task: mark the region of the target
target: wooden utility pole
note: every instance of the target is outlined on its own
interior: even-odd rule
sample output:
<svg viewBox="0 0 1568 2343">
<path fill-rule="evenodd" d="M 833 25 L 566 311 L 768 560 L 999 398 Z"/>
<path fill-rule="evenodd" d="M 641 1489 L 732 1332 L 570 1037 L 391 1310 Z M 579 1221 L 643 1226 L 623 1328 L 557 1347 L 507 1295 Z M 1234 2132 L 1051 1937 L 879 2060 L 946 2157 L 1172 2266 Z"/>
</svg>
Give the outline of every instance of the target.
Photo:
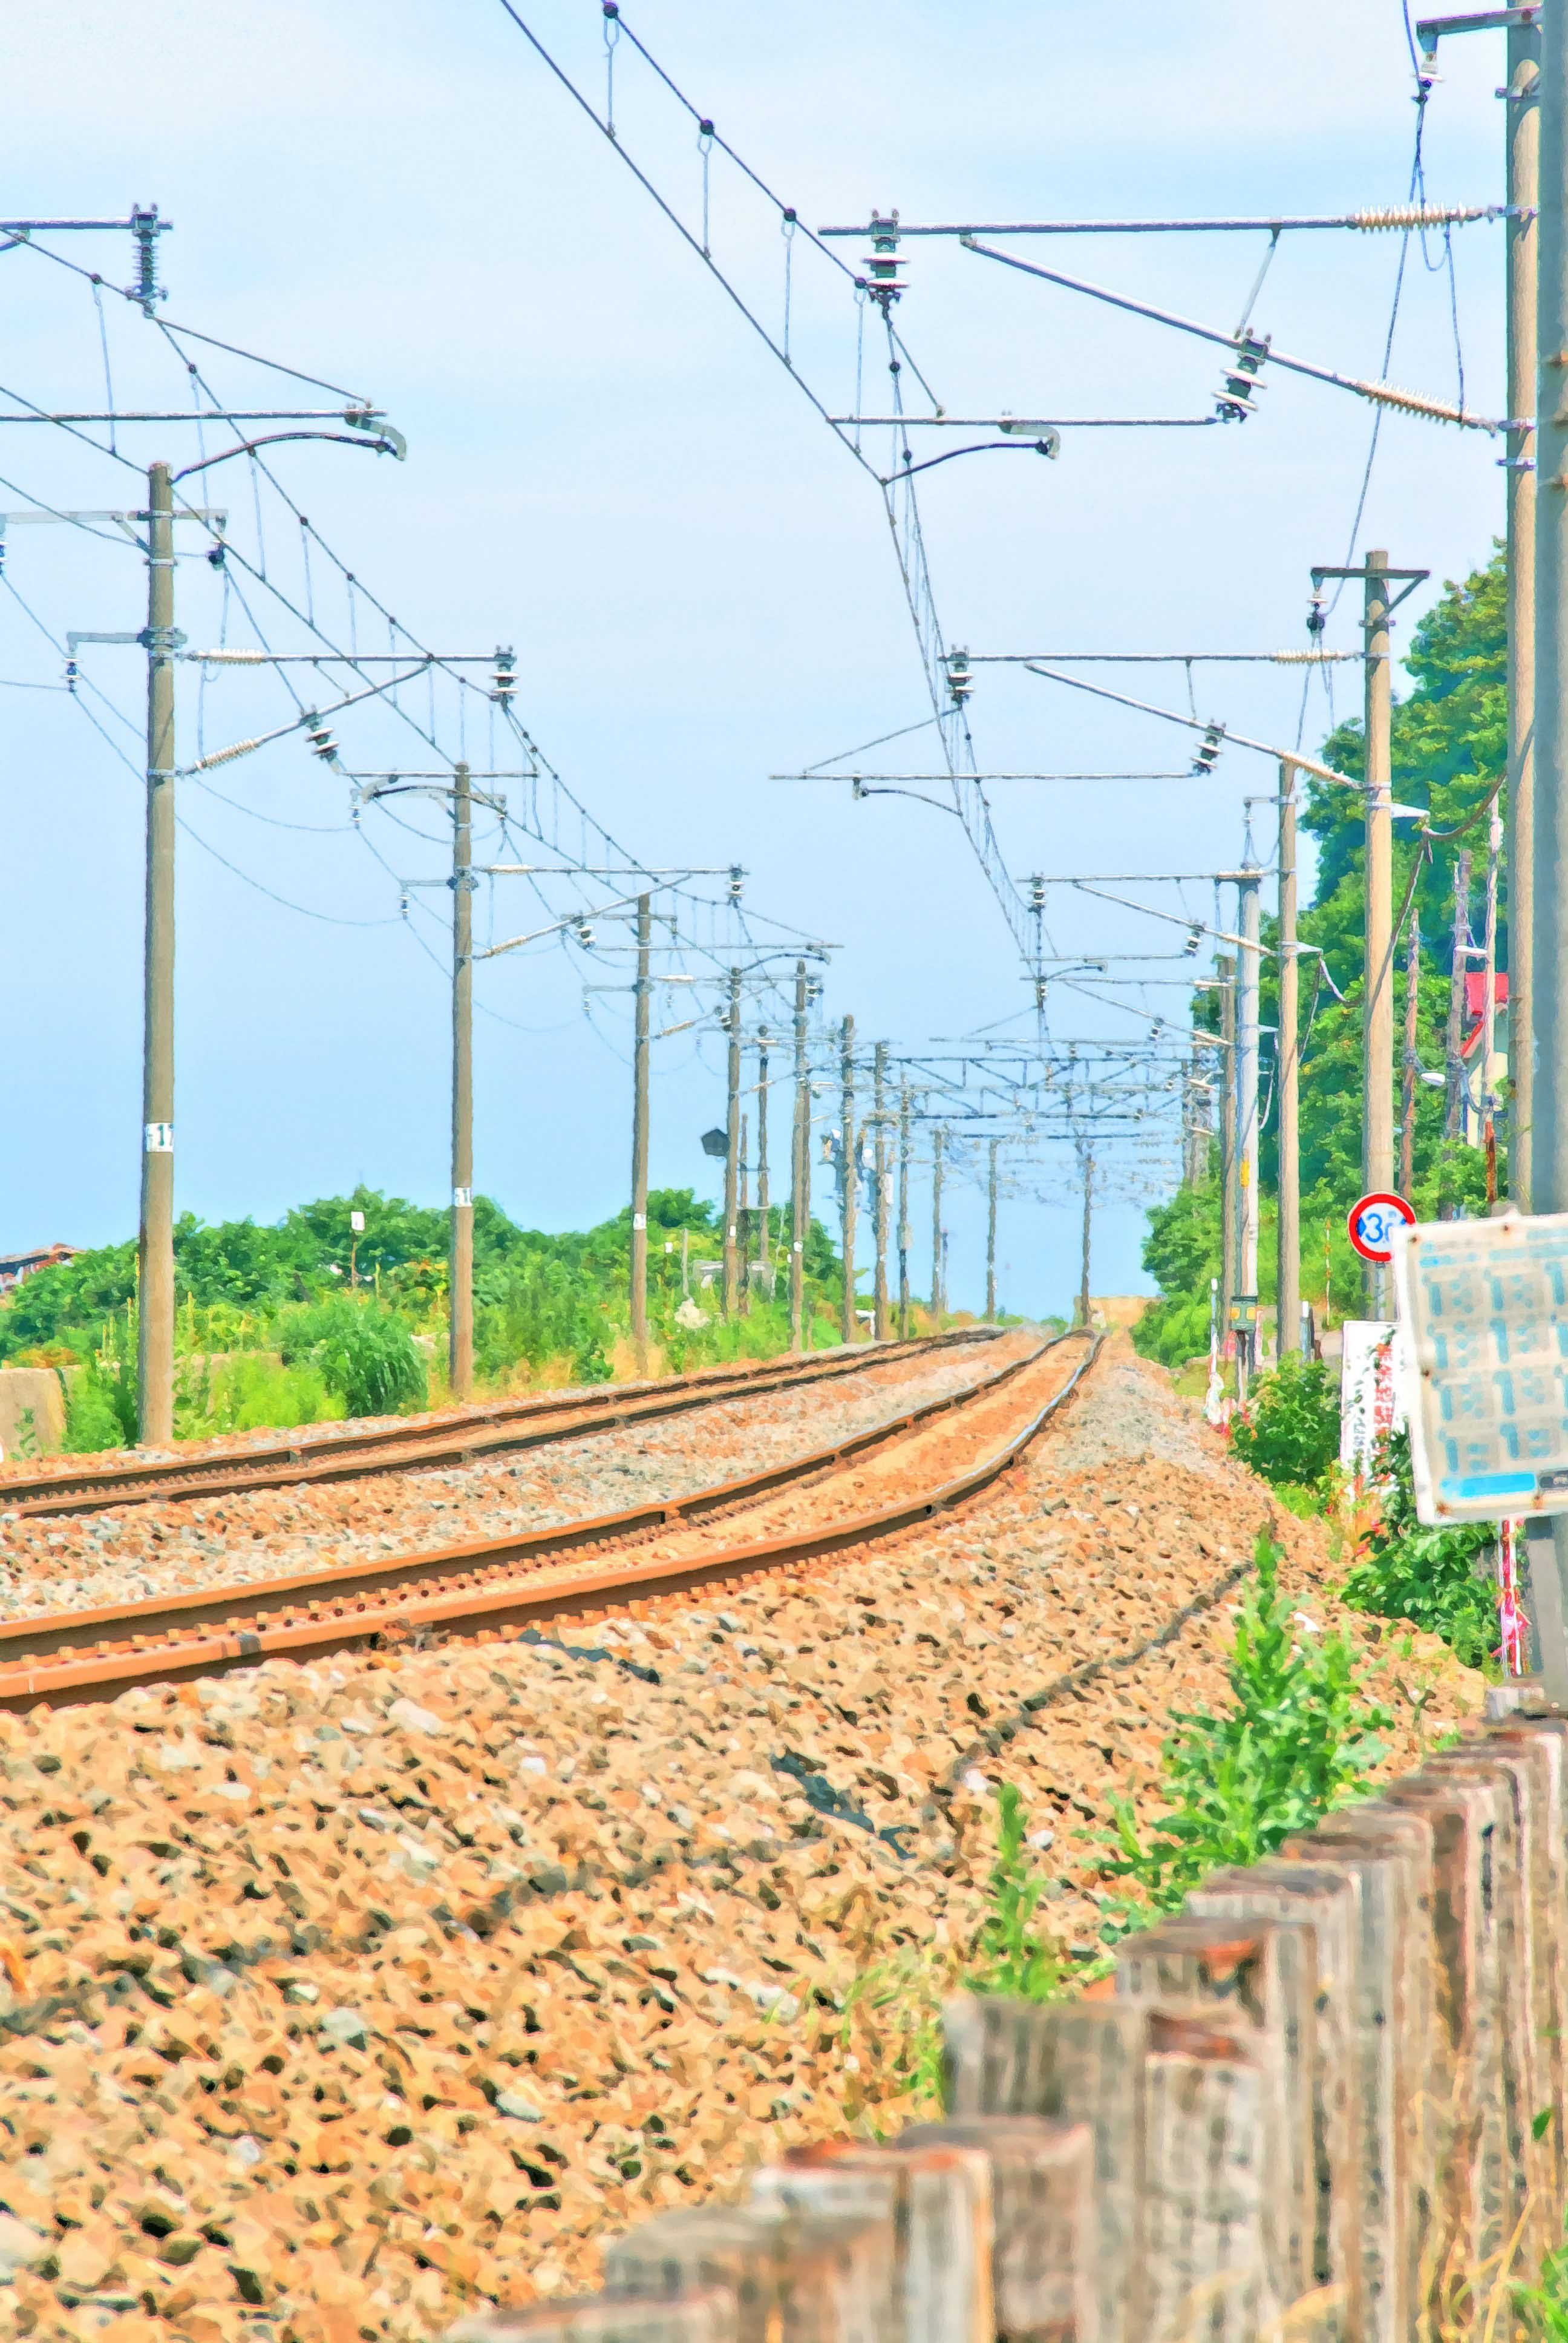
<svg viewBox="0 0 1568 2343">
<path fill-rule="evenodd" d="M 803 1286 L 803 1250 L 809 1217 L 809 1154 L 810 1103 L 807 1042 L 808 980 L 805 961 L 796 962 L 794 1019 L 795 1098 L 791 1137 L 791 1240 L 789 1263 L 790 1348 L 798 1353 L 805 1347 Z"/>
<path fill-rule="evenodd" d="M 1472 873 L 1472 852 L 1465 847 L 1457 856 L 1454 879 L 1454 909 L 1450 991 L 1445 1035 L 1445 1099 L 1443 1133 L 1445 1141 L 1454 1143 L 1462 1136 L 1465 1081 L 1462 1055 L 1463 1013 L 1470 945 L 1469 910 Z"/>
<path fill-rule="evenodd" d="M 1419 910 L 1412 900 L 1405 962 L 1405 1000 L 1404 1003 L 1400 1164 L 1400 1192 L 1409 1199 L 1413 1181 L 1415 1117 L 1416 1113 L 1420 951 Z"/>
<path fill-rule="evenodd" d="M 451 1192 L 448 1316 L 449 1320 L 448 1371 L 453 1399 L 465 1400 L 471 1394 L 473 1373 L 473 1080 L 472 1033 L 472 898 L 476 881 L 471 870 L 471 791 L 469 766 L 459 761 L 453 769 L 453 898 Z"/>
<path fill-rule="evenodd" d="M 842 1190 L 841 1221 L 842 1277 L 840 1312 L 840 1337 L 845 1344 L 859 1338 L 856 1313 L 855 1257 L 857 1232 L 857 1201 L 855 1170 L 854 1020 L 846 1013 L 841 1027 L 841 1151 Z"/>
<path fill-rule="evenodd" d="M 758 1186 L 757 1202 L 759 1239 L 757 1255 L 759 1272 L 765 1271 L 770 1258 L 769 1136 L 768 1132 L 769 1037 L 766 1026 L 759 1029 L 758 1050 Z M 759 1274 L 759 1283 L 768 1298 L 771 1298 L 766 1279 Z"/>
<path fill-rule="evenodd" d="M 741 1038 L 740 970 L 732 966 L 729 974 L 727 1086 L 728 1095 L 726 1168 L 724 1199 L 724 1234 L 722 1257 L 723 1312 L 728 1320 L 737 1316 L 739 1304 L 738 1201 Z"/>
<path fill-rule="evenodd" d="M 1216 959 L 1221 993 L 1221 1324 L 1228 1332 L 1231 1326 L 1231 1308 L 1238 1292 L 1237 1131 L 1236 1125 L 1236 1015 L 1235 958 L 1220 954 Z"/>
<path fill-rule="evenodd" d="M 1297 883 L 1295 766 L 1287 759 L 1281 763 L 1279 850 L 1279 923 L 1278 1030 L 1276 1053 L 1278 1091 L 1277 1134 L 1278 1138 L 1276 1292 L 1276 1356 L 1280 1362 L 1299 1344 L 1301 1309 L 1300 1252 L 1299 1024 L 1299 959 L 1297 951 Z"/>
<path fill-rule="evenodd" d="M 933 1128 L 931 1311 L 934 1322 L 940 1326 L 943 1310 L 941 1207 L 943 1178 L 943 1158 L 945 1133 L 940 1125 Z"/>
<path fill-rule="evenodd" d="M 1086 1330 L 1091 1323 L 1091 1234 L 1092 1193 L 1094 1166 L 1092 1153 L 1085 1150 L 1081 1158 L 1082 1179 L 1082 1202 L 1081 1270 L 1078 1323 Z"/>
<path fill-rule="evenodd" d="M 911 1139 L 910 1098 L 907 1083 L 900 1086 L 898 1222 L 899 1292 L 899 1331 L 900 1342 L 910 1337 L 910 1231 L 909 1221 L 909 1197 Z"/>
<path fill-rule="evenodd" d="M 648 1370 L 648 1246 L 647 1216 L 648 1154 L 648 1109 L 651 898 L 644 893 L 638 898 L 636 910 L 637 974 L 634 985 L 633 1127 L 632 1131 L 630 1252 L 630 1326 L 638 1375 L 645 1378 Z"/>
<path fill-rule="evenodd" d="M 1365 922 L 1364 938 L 1362 1186 L 1366 1192 L 1388 1192 L 1393 1179 L 1392 1114 L 1393 1069 L 1392 855 L 1392 682 L 1387 552 L 1380 549 L 1368 552 L 1365 562 L 1365 679 L 1364 700 L 1365 791 Z M 1365 1279 L 1370 1316 L 1384 1318 L 1385 1282 L 1382 1265 L 1368 1263 Z"/>
<path fill-rule="evenodd" d="M 989 1144 L 986 1317 L 988 1323 L 995 1323 L 997 1308 L 996 1251 L 998 1191 L 998 1154 L 1000 1141 L 993 1135 Z"/>
<path fill-rule="evenodd" d="M 138 1437 L 142 1445 L 165 1445 L 173 1436 L 175 1307 L 173 1252 L 176 776 L 173 508 L 171 468 L 156 462 L 148 472 L 148 559 L 147 686 L 143 1131 L 138 1249 Z"/>
<path fill-rule="evenodd" d="M 874 1048 L 873 1080 L 875 1277 L 874 1282 L 874 1336 L 879 1342 L 889 1340 L 891 1332 L 888 1275 L 889 1202 L 889 1159 L 886 1099 L 887 1043 L 879 1041 Z"/>
</svg>

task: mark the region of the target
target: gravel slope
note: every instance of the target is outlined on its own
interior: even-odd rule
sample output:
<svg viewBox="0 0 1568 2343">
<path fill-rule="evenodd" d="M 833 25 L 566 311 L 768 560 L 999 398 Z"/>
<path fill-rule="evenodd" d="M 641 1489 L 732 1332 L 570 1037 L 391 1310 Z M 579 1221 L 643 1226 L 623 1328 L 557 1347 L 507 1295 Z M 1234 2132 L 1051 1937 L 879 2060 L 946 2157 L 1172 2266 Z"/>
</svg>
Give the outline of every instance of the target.
<svg viewBox="0 0 1568 2343">
<path fill-rule="evenodd" d="M 1094 1851 L 1078 1834 L 1103 1824 L 1111 1790 L 1148 1810 L 1168 1712 L 1219 1700 L 1225 1594 L 1151 1654 L 1142 1647 L 1245 1562 L 1269 1501 L 1150 1371 L 1117 1346 L 1070 1413 L 985 1502 L 893 1547 L 751 1584 L 695 1610 L 672 1598 L 546 1644 L 518 1640 L 255 1673 L 25 1719 L 0 1716 L 0 2251 L 19 2334 L 136 2343 L 337 2343 L 434 2336 L 465 2306 L 593 2282 L 598 2236 L 648 2208 L 721 2189 L 782 2143 L 911 2114 L 920 2024 L 980 1922 L 999 1779 L 1021 1787 L 1063 1940 L 1092 1944 Z M 1390 1638 L 1373 1656 L 1382 1694 L 1402 1719 L 1389 1763 L 1412 1764 L 1420 1739 L 1463 1714 L 1478 1689 L 1430 1640 Z M 1282 1519 L 1292 1584 L 1314 1624 L 1334 1623 L 1322 1530 Z M 986 1740 L 1056 1684 L 997 1757 Z M 1121 1656 L 1130 1664 L 1062 1688 L 1076 1664 Z"/>
</svg>

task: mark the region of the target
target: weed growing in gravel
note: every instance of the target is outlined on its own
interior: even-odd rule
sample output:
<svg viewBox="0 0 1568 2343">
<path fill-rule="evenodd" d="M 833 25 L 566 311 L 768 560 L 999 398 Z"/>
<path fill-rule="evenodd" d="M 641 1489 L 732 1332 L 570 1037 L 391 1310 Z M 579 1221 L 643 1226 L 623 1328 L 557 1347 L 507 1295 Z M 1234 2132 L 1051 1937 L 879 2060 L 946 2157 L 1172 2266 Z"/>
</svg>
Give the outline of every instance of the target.
<svg viewBox="0 0 1568 2343">
<path fill-rule="evenodd" d="M 989 1880 L 990 1906 L 974 1944 L 972 1964 L 962 1981 L 971 1991 L 1042 2001 L 1050 1999 L 1062 1988 L 1063 1961 L 1056 1940 L 1035 1926 L 1039 1907 L 1050 1886 L 1050 1876 L 1030 1861 L 1027 1838 L 1027 1815 L 1017 1786 L 1005 1782 L 998 1786 L 999 1820 L 996 1854 Z"/>
<path fill-rule="evenodd" d="M 1445 1530 L 1423 1527 L 1416 1519 L 1409 1433 L 1402 1429 L 1380 1448 L 1375 1476 L 1382 1485 L 1379 1519 L 1370 1536 L 1362 1557 L 1351 1571 L 1342 1590 L 1342 1598 L 1354 1608 L 1378 1615 L 1406 1620 L 1448 1643 L 1463 1665 L 1487 1667 L 1498 1642 L 1496 1595 L 1488 1565 L 1494 1535 L 1487 1525 L 1469 1525 Z"/>
<path fill-rule="evenodd" d="M 1128 1880 L 1137 1896 L 1107 1902 L 1101 1934 L 1108 1944 L 1177 1906 L 1216 1866 L 1252 1864 L 1328 1811 L 1364 1794 L 1366 1772 L 1383 1753 L 1376 1735 L 1393 1724 L 1388 1713 L 1364 1698 L 1353 1650 L 1342 1636 L 1308 1629 L 1278 1584 L 1282 1550 L 1263 1532 L 1256 1544 L 1256 1581 L 1239 1607 L 1227 1670 L 1232 1706 L 1224 1717 L 1179 1712 L 1162 1759 L 1172 1806 L 1141 1837 L 1130 1803 L 1113 1799 L 1115 1859 L 1104 1865 L 1105 1876 Z"/>
</svg>

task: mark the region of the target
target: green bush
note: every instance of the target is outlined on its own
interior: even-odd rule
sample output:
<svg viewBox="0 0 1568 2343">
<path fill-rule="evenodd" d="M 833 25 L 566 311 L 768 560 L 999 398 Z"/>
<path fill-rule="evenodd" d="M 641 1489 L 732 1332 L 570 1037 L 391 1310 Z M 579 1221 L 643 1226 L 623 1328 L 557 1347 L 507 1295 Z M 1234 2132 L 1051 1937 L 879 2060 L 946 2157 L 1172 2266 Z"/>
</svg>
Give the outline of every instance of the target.
<svg viewBox="0 0 1568 2343">
<path fill-rule="evenodd" d="M 1382 1487 L 1380 1516 L 1362 1561 L 1352 1570 L 1342 1590 L 1342 1598 L 1354 1608 L 1382 1616 L 1407 1620 L 1422 1630 L 1441 1636 L 1464 1665 L 1482 1669 L 1498 1646 L 1499 1634 L 1495 1590 L 1489 1565 L 1495 1534 L 1488 1525 L 1473 1524 L 1445 1530 L 1422 1526 L 1416 1518 L 1409 1433 L 1402 1429 L 1380 1447 L 1373 1472 Z"/>
<path fill-rule="evenodd" d="M 72 1453 L 101 1451 L 135 1444 L 136 1432 L 134 1384 L 122 1389 L 114 1372 L 106 1373 L 95 1359 L 65 1377 L 65 1415 L 64 1443 L 65 1451 Z M 130 1399 L 129 1419 L 122 1411 L 122 1396 Z"/>
<path fill-rule="evenodd" d="M 400 1319 L 369 1302 L 357 1302 L 343 1294 L 312 1309 L 292 1314 L 280 1324 L 280 1350 L 285 1366 L 311 1365 L 350 1417 L 413 1412 L 427 1405 L 427 1375 L 425 1356 Z"/>
<path fill-rule="evenodd" d="M 1310 1486 L 1320 1483 L 1339 1458 L 1340 1393 L 1324 1363 L 1287 1354 L 1277 1371 L 1259 1383 L 1246 1410 L 1233 1418 L 1231 1428 L 1231 1446 L 1242 1463 L 1273 1485 Z"/>
<path fill-rule="evenodd" d="M 1239 1610 L 1227 1670 L 1231 1706 L 1223 1717 L 1178 1712 L 1162 1758 L 1172 1805 L 1142 1840 L 1128 1802 L 1112 1800 L 1118 1858 L 1105 1865 L 1106 1875 L 1131 1882 L 1139 1897 L 1111 1907 L 1101 1933 L 1111 1942 L 1155 1914 L 1173 1910 L 1213 1868 L 1255 1862 L 1332 1809 L 1364 1794 L 1366 1772 L 1383 1753 L 1377 1737 L 1393 1720 L 1362 1696 L 1353 1651 L 1342 1635 L 1306 1630 L 1277 1581 L 1282 1552 L 1264 1533 L 1256 1543 L 1256 1580 Z"/>
<path fill-rule="evenodd" d="M 286 1365 L 267 1353 L 246 1353 L 215 1365 L 205 1358 L 196 1364 L 183 1363 L 177 1374 L 176 1393 L 176 1433 L 179 1438 L 206 1438 L 263 1428 L 287 1428 L 328 1419 L 344 1412 L 340 1402 L 335 1405 L 323 1373 L 312 1362 Z"/>
</svg>

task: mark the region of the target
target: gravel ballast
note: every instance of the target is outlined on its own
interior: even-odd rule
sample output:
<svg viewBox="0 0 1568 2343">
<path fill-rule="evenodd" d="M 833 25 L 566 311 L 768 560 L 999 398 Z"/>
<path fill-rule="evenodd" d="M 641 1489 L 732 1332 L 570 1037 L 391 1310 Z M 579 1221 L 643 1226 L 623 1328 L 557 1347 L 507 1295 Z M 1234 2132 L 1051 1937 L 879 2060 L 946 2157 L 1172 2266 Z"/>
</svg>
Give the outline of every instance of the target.
<svg viewBox="0 0 1568 2343">
<path fill-rule="evenodd" d="M 558 1642 L 510 1639 L 254 1673 L 1 1721 L 0 2282 L 16 2334 L 138 2343 L 343 2343 L 433 2337 L 467 2308 L 592 2284 L 600 2237 L 648 2209 L 721 2192 L 784 2144 L 929 2111 L 911 2088 L 920 2027 L 981 1919 L 999 1781 L 1019 1784 L 1063 1944 L 1091 1950 L 1098 1919 L 1093 1843 L 1113 1792 L 1151 1814 L 1169 1712 L 1219 1704 L 1231 1606 L 1270 1502 L 1158 1375 L 1116 1343 L 1062 1418 L 984 1500 L 896 1544 L 562 1631 Z M 1322 1526 L 1278 1519 L 1304 1634 L 1339 1624 L 1365 1644 L 1377 1693 L 1400 1719 L 1386 1760 L 1396 1770 L 1479 1701 L 1479 1686 L 1438 1644 L 1337 1612 Z"/>
</svg>

